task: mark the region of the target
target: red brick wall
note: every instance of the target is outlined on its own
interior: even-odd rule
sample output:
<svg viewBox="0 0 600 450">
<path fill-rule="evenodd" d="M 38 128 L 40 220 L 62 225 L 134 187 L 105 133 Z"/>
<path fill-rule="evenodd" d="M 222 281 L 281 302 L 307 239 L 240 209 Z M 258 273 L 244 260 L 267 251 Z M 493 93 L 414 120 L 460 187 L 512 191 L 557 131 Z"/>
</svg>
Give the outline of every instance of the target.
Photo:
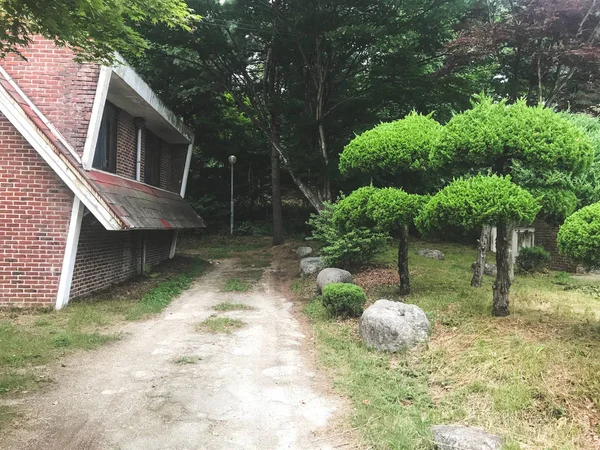
<svg viewBox="0 0 600 450">
<path fill-rule="evenodd" d="M 172 232 L 168 231 L 156 231 L 150 232 L 134 231 L 126 232 L 108 231 L 89 213 L 84 216 L 77 253 L 71 292 L 71 298 L 80 297 L 108 287 L 136 276 L 140 273 L 143 237 L 146 236 L 146 265 L 152 266 L 160 263 L 168 258 L 171 244 Z"/>
<path fill-rule="evenodd" d="M 171 155 L 170 146 L 161 140 L 161 144 L 160 149 L 161 153 L 160 158 L 160 183 L 159 187 L 166 190 L 168 189 L 170 176 L 170 163 Z"/>
<path fill-rule="evenodd" d="M 535 227 L 535 245 L 544 247 L 548 251 L 551 253 L 551 260 L 549 265 L 549 269 L 562 271 L 575 272 L 578 265 L 559 253 L 557 245 L 557 235 L 560 226 L 548 223 L 541 219 L 537 219 L 532 226 Z"/>
<path fill-rule="evenodd" d="M 99 66 L 94 64 L 78 64 L 73 61 L 73 52 L 66 48 L 58 48 L 50 41 L 40 38 L 35 38 L 34 43 L 22 50 L 27 62 L 15 55 L 9 55 L 0 63 L 38 108 L 65 137 L 78 152 L 82 154 L 99 76 Z"/>
<path fill-rule="evenodd" d="M 0 306 L 49 306 L 55 304 L 72 206 L 73 196 L 69 189 L 4 116 L 0 114 L 0 243 Z"/>
<path fill-rule="evenodd" d="M 136 129 L 133 117 L 124 110 L 119 109 L 117 120 L 117 158 L 116 173 L 121 176 L 131 179 L 135 179 L 136 168 L 137 138 Z"/>
</svg>

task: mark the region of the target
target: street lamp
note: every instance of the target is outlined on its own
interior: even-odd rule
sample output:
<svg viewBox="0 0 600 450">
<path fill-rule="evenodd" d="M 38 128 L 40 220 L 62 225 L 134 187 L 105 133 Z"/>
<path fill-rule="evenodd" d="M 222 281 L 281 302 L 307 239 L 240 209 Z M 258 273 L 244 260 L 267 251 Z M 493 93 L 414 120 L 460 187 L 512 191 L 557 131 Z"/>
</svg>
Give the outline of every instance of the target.
<svg viewBox="0 0 600 450">
<path fill-rule="evenodd" d="M 233 235 L 234 229 L 234 192 L 233 171 L 233 167 L 237 160 L 236 156 L 230 155 L 228 158 L 228 162 L 230 163 L 231 171 L 231 189 L 230 212 L 230 234 Z"/>
</svg>

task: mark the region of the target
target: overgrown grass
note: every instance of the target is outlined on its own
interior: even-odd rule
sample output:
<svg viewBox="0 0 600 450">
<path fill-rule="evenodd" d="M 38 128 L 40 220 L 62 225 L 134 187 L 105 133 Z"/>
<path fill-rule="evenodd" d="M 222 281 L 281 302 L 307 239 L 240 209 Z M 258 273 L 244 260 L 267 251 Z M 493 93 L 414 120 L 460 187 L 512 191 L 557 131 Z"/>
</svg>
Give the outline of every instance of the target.
<svg viewBox="0 0 600 450">
<path fill-rule="evenodd" d="M 229 278 L 224 286 L 223 291 L 228 292 L 246 292 L 250 290 L 252 286 L 252 284 L 248 282 L 242 280 L 238 278 Z"/>
<path fill-rule="evenodd" d="M 0 397 L 35 389 L 49 380 L 45 366 L 58 358 L 77 350 L 91 350 L 120 338 L 113 327 L 122 321 L 138 319 L 161 310 L 210 265 L 200 259 L 177 258 L 155 269 L 158 275 L 152 279 L 144 278 L 118 286 L 87 299 L 73 302 L 59 312 L 51 309 L 9 310 L 0 310 Z M 0 426 L 8 423 L 15 411 L 0 407 Z"/>
<path fill-rule="evenodd" d="M 254 310 L 255 308 L 251 306 L 245 304 L 239 303 L 221 302 L 213 307 L 214 310 L 219 311 L 224 311 L 245 310 Z"/>
<path fill-rule="evenodd" d="M 218 333 L 231 334 L 235 330 L 240 328 L 244 326 L 246 323 L 240 320 L 227 317 L 221 317 L 213 315 L 209 317 L 202 322 L 197 327 L 198 331 L 207 331 L 213 333 Z"/>
<path fill-rule="evenodd" d="M 206 259 L 223 259 L 228 258 L 240 253 L 249 252 L 265 251 L 270 247 L 271 237 L 240 236 L 218 235 L 207 236 L 193 235 L 186 235 L 181 238 L 178 245 L 178 250 L 184 254 L 197 255 Z"/>
<path fill-rule="evenodd" d="M 461 423 L 482 427 L 505 438 L 505 448 L 572 449 L 597 448 L 600 418 L 600 303 L 593 282 L 555 273 L 533 276 L 518 276 L 511 290 L 511 317 L 491 318 L 491 278 L 486 276 L 483 288 L 470 288 L 470 266 L 475 258 L 475 250 L 457 244 L 411 242 L 410 260 L 412 295 L 403 301 L 417 304 L 427 312 L 434 325 L 429 345 L 408 353 L 389 355 L 366 350 L 357 335 L 358 324 L 356 320 L 328 321 L 318 297 L 305 305 L 305 310 L 313 324 L 321 363 L 333 373 L 336 387 L 351 399 L 354 407 L 353 422 L 369 449 L 432 449 L 430 426 L 439 423 Z M 379 264 L 390 269 L 391 285 L 369 283 L 369 272 L 358 275 L 372 301 L 381 298 L 400 299 L 393 272 L 397 249 L 391 248 L 378 259 Z M 417 256 L 415 252 L 420 246 L 444 250 L 446 261 L 437 261 Z M 313 297 L 311 281 L 299 281 L 294 284 L 294 291 L 307 299 Z"/>
</svg>

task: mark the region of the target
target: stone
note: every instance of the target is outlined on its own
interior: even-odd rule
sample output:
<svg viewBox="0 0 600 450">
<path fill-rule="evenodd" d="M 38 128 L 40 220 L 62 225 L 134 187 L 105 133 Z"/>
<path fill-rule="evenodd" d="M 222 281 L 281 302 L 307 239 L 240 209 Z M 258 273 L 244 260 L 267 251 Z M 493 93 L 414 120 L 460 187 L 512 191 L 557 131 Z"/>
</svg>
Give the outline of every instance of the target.
<svg viewBox="0 0 600 450">
<path fill-rule="evenodd" d="M 431 328 L 429 320 L 422 309 L 415 305 L 392 301 L 385 299 L 380 299 L 364 311 L 360 319 L 359 328 L 360 335 L 367 347 L 383 351 L 393 352 L 410 349 L 420 343 L 427 341 Z"/>
<path fill-rule="evenodd" d="M 349 283 L 353 284 L 353 278 L 350 272 L 342 269 L 336 268 L 325 268 L 319 272 L 316 281 L 318 293 L 322 293 L 324 287 L 329 284 L 334 283 Z"/>
<path fill-rule="evenodd" d="M 303 258 L 307 257 L 312 254 L 313 250 L 311 247 L 306 246 L 302 246 L 300 247 L 299 247 L 295 250 L 296 254 L 299 258 Z"/>
<path fill-rule="evenodd" d="M 316 273 L 323 268 L 323 262 L 321 257 L 307 257 L 300 260 L 300 275 L 304 277 L 305 276 L 312 275 Z"/>
<path fill-rule="evenodd" d="M 490 264 L 486 263 L 484 269 L 484 275 L 495 277 L 497 276 L 497 266 L 494 264 Z M 471 267 L 471 270 L 474 271 L 476 262 L 475 264 L 474 262 Z"/>
<path fill-rule="evenodd" d="M 502 438 L 491 434 L 480 428 L 474 427 L 468 427 L 460 425 L 437 425 L 432 427 L 434 441 L 439 450 L 500 450 L 502 447 Z"/>
<path fill-rule="evenodd" d="M 428 249 L 419 249 L 417 252 L 418 255 L 421 256 L 431 259 L 439 260 L 443 260 L 446 258 L 445 257 L 444 253 L 438 250 Z"/>
</svg>

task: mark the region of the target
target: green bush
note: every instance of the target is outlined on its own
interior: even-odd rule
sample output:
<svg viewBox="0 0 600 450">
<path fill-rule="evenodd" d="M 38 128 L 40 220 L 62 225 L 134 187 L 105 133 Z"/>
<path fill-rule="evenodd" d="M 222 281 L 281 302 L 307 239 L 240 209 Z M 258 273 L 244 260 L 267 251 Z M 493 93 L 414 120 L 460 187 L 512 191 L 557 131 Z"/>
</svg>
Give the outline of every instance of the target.
<svg viewBox="0 0 600 450">
<path fill-rule="evenodd" d="M 551 254 L 541 246 L 533 246 L 531 247 L 527 247 L 520 249 L 519 254 L 516 259 L 517 266 L 519 271 L 529 273 L 540 272 L 547 268 L 551 258 Z"/>
<path fill-rule="evenodd" d="M 362 314 L 366 300 L 366 296 L 362 288 L 353 284 L 341 283 L 333 283 L 326 286 L 323 290 L 323 304 L 329 316 L 334 317 L 357 317 Z"/>
<path fill-rule="evenodd" d="M 560 252 L 573 260 L 583 264 L 586 269 L 595 269 L 600 268 L 600 203 L 595 203 L 581 209 L 568 217 L 560 228 L 557 238 L 558 247 Z"/>
<path fill-rule="evenodd" d="M 384 248 L 389 238 L 387 234 L 382 232 L 377 228 L 371 228 L 363 226 L 348 229 L 340 228 L 334 219 L 334 215 L 337 205 L 327 204 L 324 210 L 317 214 L 313 214 L 308 223 L 312 230 L 312 234 L 309 240 L 315 240 L 325 244 L 320 253 L 326 265 L 349 269 L 362 265 L 372 260 L 376 254 Z"/>
</svg>

